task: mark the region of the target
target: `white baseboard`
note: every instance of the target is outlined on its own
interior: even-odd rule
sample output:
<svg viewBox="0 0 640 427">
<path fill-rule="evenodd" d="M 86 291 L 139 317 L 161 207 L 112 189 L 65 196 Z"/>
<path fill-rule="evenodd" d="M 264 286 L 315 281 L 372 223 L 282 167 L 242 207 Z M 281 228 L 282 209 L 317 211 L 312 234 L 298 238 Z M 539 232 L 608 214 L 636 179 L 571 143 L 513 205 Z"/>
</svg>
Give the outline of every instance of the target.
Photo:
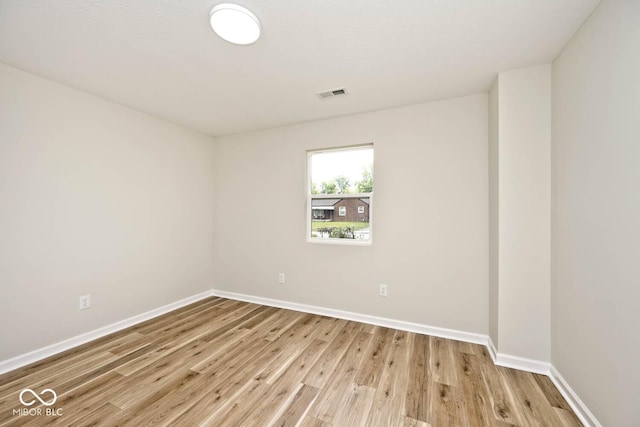
<svg viewBox="0 0 640 427">
<path fill-rule="evenodd" d="M 516 369 L 549 376 L 550 370 L 550 363 L 542 361 L 520 357 L 502 353 L 498 353 L 496 348 L 490 336 L 488 338 L 487 347 L 491 357 L 495 365 L 510 368 Z"/>
<path fill-rule="evenodd" d="M 461 341 L 484 345 L 486 346 L 488 338 L 486 335 L 473 333 L 403 321 L 346 311 L 279 300 L 248 295 L 224 291 L 212 290 L 211 295 L 231 299 L 254 303 L 269 306 L 293 310 L 302 312 L 327 316 L 385 327 L 411 332 L 451 339 Z"/>
<path fill-rule="evenodd" d="M 574 391 L 553 365 L 551 365 L 550 370 L 549 377 L 571 407 L 580 420 L 585 426 L 592 427 L 603 427 L 600 423 Z"/>
<path fill-rule="evenodd" d="M 491 358 L 495 365 L 497 358 L 497 350 L 490 336 L 488 336 L 487 339 L 487 348 Z"/>
<path fill-rule="evenodd" d="M 550 368 L 550 364 L 547 362 L 515 356 L 501 353 L 497 353 L 494 362 L 496 365 L 525 371 L 549 376 Z"/>
<path fill-rule="evenodd" d="M 46 358 L 107 335 L 148 320 L 211 296 L 211 291 L 207 291 L 169 304 L 109 325 L 94 330 L 27 353 L 12 358 L 4 361 L 0 361 L 0 374 L 11 371 Z"/>
</svg>

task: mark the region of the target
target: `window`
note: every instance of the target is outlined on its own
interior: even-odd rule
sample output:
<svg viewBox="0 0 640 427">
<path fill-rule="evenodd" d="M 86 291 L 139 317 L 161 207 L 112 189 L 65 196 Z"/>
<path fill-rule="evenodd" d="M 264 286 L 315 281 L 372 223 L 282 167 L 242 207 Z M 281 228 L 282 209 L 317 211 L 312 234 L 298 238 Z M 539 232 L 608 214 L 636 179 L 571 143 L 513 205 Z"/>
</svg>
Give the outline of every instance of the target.
<svg viewBox="0 0 640 427">
<path fill-rule="evenodd" d="M 307 217 L 307 239 L 312 242 L 333 243 L 370 244 L 372 239 L 372 222 L 373 180 L 373 145 L 360 146 L 313 151 L 308 152 Z"/>
</svg>

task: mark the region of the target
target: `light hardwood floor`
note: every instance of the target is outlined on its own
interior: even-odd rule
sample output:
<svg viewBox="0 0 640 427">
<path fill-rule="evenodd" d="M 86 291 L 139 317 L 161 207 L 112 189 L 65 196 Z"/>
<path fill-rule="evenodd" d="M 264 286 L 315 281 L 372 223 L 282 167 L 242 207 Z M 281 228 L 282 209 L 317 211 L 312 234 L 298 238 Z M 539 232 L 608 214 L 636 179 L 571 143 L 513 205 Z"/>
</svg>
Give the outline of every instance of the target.
<svg viewBox="0 0 640 427">
<path fill-rule="evenodd" d="M 577 426 L 581 424 L 549 379 L 544 376 L 495 366 L 483 346 L 368 325 L 349 321 L 218 298 L 210 298 L 12 372 L 0 376 L 0 425 L 128 426 L 159 425 L 188 426 L 433 426 Z M 50 387 L 59 397 L 53 406 L 34 405 L 30 407 L 34 413 L 40 408 L 42 415 L 15 415 L 12 411 L 26 408 L 19 402 L 19 394 L 26 387 L 39 393 Z M 34 399 L 28 392 L 23 397 L 25 401 Z M 50 394 L 43 394 L 42 399 L 49 403 Z M 45 409 L 54 410 L 53 415 L 47 416 Z"/>
</svg>

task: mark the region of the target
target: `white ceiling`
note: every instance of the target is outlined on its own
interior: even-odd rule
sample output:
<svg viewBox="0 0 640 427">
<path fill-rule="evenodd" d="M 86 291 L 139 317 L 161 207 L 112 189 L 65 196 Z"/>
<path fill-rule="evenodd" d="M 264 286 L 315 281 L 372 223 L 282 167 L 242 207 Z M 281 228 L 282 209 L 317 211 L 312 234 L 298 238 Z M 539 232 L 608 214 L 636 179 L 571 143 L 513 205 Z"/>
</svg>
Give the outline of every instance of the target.
<svg viewBox="0 0 640 427">
<path fill-rule="evenodd" d="M 229 0 L 0 0 L 0 62 L 37 74 L 82 90 L 213 135 L 220 135 L 483 92 L 487 91 L 497 72 L 551 62 L 601 0 L 242 0 L 234 1 L 251 9 L 261 20 L 264 35 L 252 46 L 234 46 L 216 37 L 207 20 L 212 6 Z M 343 97 L 320 99 L 314 93 L 345 86 L 350 94 Z"/>
</svg>

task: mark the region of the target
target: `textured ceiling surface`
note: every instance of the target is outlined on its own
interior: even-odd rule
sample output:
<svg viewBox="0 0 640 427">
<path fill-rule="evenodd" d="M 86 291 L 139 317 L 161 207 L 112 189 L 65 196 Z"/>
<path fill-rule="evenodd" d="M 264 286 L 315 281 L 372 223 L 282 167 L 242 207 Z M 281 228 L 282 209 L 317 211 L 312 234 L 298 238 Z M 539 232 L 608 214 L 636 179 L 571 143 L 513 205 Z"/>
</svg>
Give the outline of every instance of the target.
<svg viewBox="0 0 640 427">
<path fill-rule="evenodd" d="M 211 6 L 227 0 L 1 0 L 0 5 L 0 62 L 59 82 L 212 135 L 220 135 L 472 94 L 487 91 L 497 72 L 551 62 L 601 0 L 244 0 L 236 2 L 252 10 L 262 22 L 263 36 L 252 46 L 235 46 L 221 40 L 211 30 L 208 19 Z M 348 96 L 319 99 L 317 92 L 346 86 Z"/>
</svg>

